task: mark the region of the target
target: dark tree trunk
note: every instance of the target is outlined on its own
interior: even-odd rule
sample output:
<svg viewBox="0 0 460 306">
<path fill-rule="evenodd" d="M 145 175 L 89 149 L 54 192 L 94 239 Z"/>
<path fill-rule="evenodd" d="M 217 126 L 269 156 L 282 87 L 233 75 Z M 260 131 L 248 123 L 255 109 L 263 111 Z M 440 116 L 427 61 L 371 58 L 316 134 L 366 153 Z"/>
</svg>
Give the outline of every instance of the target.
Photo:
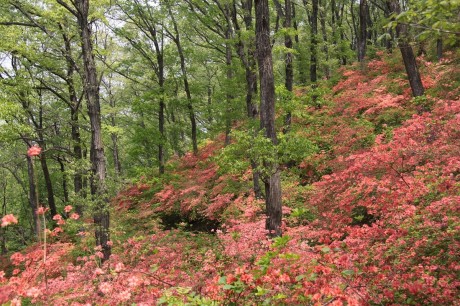
<svg viewBox="0 0 460 306">
<path fill-rule="evenodd" d="M 277 140 L 275 124 L 275 94 L 273 68 L 271 49 L 270 32 L 269 9 L 268 0 L 255 0 L 257 54 L 259 69 L 261 103 L 260 104 L 260 115 L 261 127 L 265 132 L 265 136 L 270 139 L 273 145 L 277 146 Z M 271 236 L 282 236 L 281 223 L 282 218 L 281 201 L 280 171 L 276 162 L 273 163 L 265 163 L 265 167 L 271 172 L 265 180 L 266 204 L 266 211 L 267 217 L 266 224 L 266 228 Z"/>
<path fill-rule="evenodd" d="M 180 60 L 180 64 L 185 92 L 186 92 L 187 102 L 187 107 L 189 114 L 189 119 L 191 123 L 191 134 L 193 151 L 194 155 L 198 155 L 197 138 L 197 129 L 196 118 L 192 100 L 185 61 L 185 58 L 180 38 L 180 36 L 176 20 L 175 19 L 170 7 L 168 8 L 169 14 L 173 23 L 175 33 L 172 38 L 176 45 L 178 52 Z"/>
<path fill-rule="evenodd" d="M 421 96 L 424 94 L 424 90 L 423 86 L 416 62 L 416 59 L 412 48 L 408 40 L 408 32 L 407 25 L 398 23 L 396 27 L 396 34 L 398 38 L 398 45 L 401 52 L 405 67 L 406 71 L 412 91 L 414 97 Z M 389 6 L 391 9 L 392 13 L 399 14 L 401 13 L 400 5 L 398 0 L 391 0 Z"/>
<path fill-rule="evenodd" d="M 294 74 L 293 65 L 293 55 L 291 51 L 287 51 L 285 58 L 285 88 L 292 93 L 293 89 Z M 291 0 L 285 0 L 285 18 L 284 25 L 285 29 L 290 29 L 292 25 L 292 7 Z M 291 50 L 293 47 L 293 42 L 291 36 L 287 33 L 284 38 L 284 44 L 287 50 Z M 285 125 L 284 132 L 286 133 L 290 130 L 291 120 L 292 115 L 290 111 L 286 115 L 284 125 Z"/>
<path fill-rule="evenodd" d="M 92 38 L 89 18 L 89 0 L 76 0 L 72 2 L 75 9 L 71 8 L 67 3 L 62 0 L 56 0 L 63 6 L 73 14 L 77 19 L 80 32 L 81 44 L 83 57 L 84 79 L 84 88 L 91 128 L 91 140 L 90 155 L 91 167 L 90 188 L 92 197 L 97 203 L 93 217 L 95 225 L 95 233 L 96 245 L 102 247 L 102 251 L 104 255 L 104 260 L 108 259 L 111 253 L 111 247 L 107 243 L 109 240 L 109 219 L 108 202 L 106 186 L 106 165 L 102 135 L 100 105 L 99 84 L 93 51 Z"/>
<path fill-rule="evenodd" d="M 325 56 L 324 73 L 326 79 L 330 79 L 329 59 L 329 55 L 328 40 L 326 26 L 326 18 L 325 9 L 323 9 L 320 13 L 320 18 L 321 30 L 323 41 L 323 45 L 322 52 L 323 50 Z M 321 3 L 322 7 L 324 7 L 324 3 Z"/>
<path fill-rule="evenodd" d="M 57 212 L 56 206 L 54 198 L 54 194 L 51 177 L 49 171 L 46 158 L 45 152 L 40 153 L 40 161 L 43 173 L 47 192 L 48 206 L 50 210 L 51 216 L 56 216 Z M 45 149 L 45 145 L 43 143 L 41 148 Z"/>
<path fill-rule="evenodd" d="M 63 161 L 58 155 L 57 160 L 60 166 L 60 169 L 62 177 L 62 187 L 63 191 L 64 203 L 68 203 L 69 201 L 69 196 L 67 183 L 67 179 L 65 171 L 65 166 Z"/>
<path fill-rule="evenodd" d="M 360 0 L 359 9 L 359 24 L 358 47 L 358 60 L 359 62 L 363 62 L 366 54 L 366 49 L 368 34 L 367 36 L 368 12 L 368 7 L 367 0 Z"/>
<path fill-rule="evenodd" d="M 35 178 L 35 171 L 34 166 L 33 157 L 31 157 L 27 156 L 28 171 L 29 191 L 29 206 L 31 210 L 34 223 L 34 232 L 38 238 L 39 240 L 40 238 L 40 221 L 36 213 L 36 211 L 38 208 L 38 192 L 36 183 Z"/>
<path fill-rule="evenodd" d="M 357 24 L 356 19 L 354 8 L 354 4 L 355 0 L 351 0 L 350 6 L 350 10 L 352 23 L 350 26 L 351 33 L 351 37 L 352 37 L 350 41 L 352 51 L 353 49 L 355 51 L 358 38 L 358 28 Z"/>
<path fill-rule="evenodd" d="M 212 86 L 210 82 L 207 87 L 207 102 L 208 122 L 211 123 L 213 122 L 212 107 Z"/>
<path fill-rule="evenodd" d="M 230 137 L 232 118 L 233 114 L 232 109 L 232 105 L 234 97 L 231 90 L 230 85 L 233 81 L 232 55 L 232 48 L 230 40 L 231 40 L 233 35 L 232 31 L 231 20 L 231 12 L 230 5 L 226 5 L 225 12 L 227 22 L 225 35 L 226 45 L 225 47 L 226 61 L 227 91 L 226 98 L 225 136 L 225 145 L 230 144 Z"/>
<path fill-rule="evenodd" d="M 112 152 L 113 156 L 114 164 L 114 169 L 117 176 L 121 174 L 121 164 L 119 156 L 118 139 L 118 135 L 115 133 L 111 133 L 112 146 L 113 146 Z M 109 79 L 107 84 L 106 85 L 108 93 L 109 99 L 109 104 L 112 109 L 115 109 L 116 105 L 116 101 L 112 90 L 112 83 L 110 79 Z M 117 126 L 116 121 L 116 116 L 114 111 L 112 111 L 110 115 L 110 122 L 111 126 L 115 128 Z"/>
<path fill-rule="evenodd" d="M 73 151 L 73 155 L 77 165 L 73 179 L 74 191 L 77 196 L 86 197 L 83 190 L 83 172 L 81 168 L 82 166 L 83 154 L 82 152 L 79 119 L 78 113 L 80 109 L 81 99 L 78 98 L 74 82 L 74 74 L 77 68 L 76 67 L 72 57 L 71 41 L 67 35 L 63 33 L 63 37 L 66 55 L 67 73 L 66 83 L 69 96 L 71 121 L 71 135 Z M 83 206 L 78 200 L 76 206 L 76 211 L 79 215 L 83 215 Z"/>
<path fill-rule="evenodd" d="M 259 111 L 256 103 L 254 103 L 254 99 L 257 93 L 257 75 L 256 70 L 255 47 L 254 43 L 245 43 L 241 36 L 241 32 L 237 17 L 235 3 L 234 1 L 233 5 L 232 18 L 233 24 L 238 34 L 237 53 L 245 68 L 246 88 L 246 107 L 247 115 L 250 120 L 254 120 L 257 118 Z M 253 29 L 253 21 L 252 14 L 253 0 L 246 0 L 241 3 L 244 11 L 244 18 L 243 18 L 246 30 L 249 31 Z M 254 193 L 256 198 L 261 198 L 263 197 L 260 186 L 259 172 L 255 161 L 251 159 L 251 166 L 253 170 L 253 185 Z"/>
<path fill-rule="evenodd" d="M 83 153 L 81 145 L 80 127 L 78 117 L 78 109 L 71 107 L 71 134 L 73 146 L 73 155 L 77 163 L 77 167 L 74 175 L 73 182 L 75 194 L 84 197 L 83 186 L 83 178 L 81 166 L 81 163 L 83 159 Z M 83 212 L 83 205 L 78 203 L 76 206 L 76 212 L 81 215 Z"/>
<path fill-rule="evenodd" d="M 443 43 L 442 38 L 438 38 L 437 41 L 436 47 L 437 55 L 437 59 L 439 62 L 442 58 L 443 54 Z"/>
<path fill-rule="evenodd" d="M 297 61 L 297 67 L 299 67 L 297 70 L 299 74 L 298 83 L 303 84 L 301 85 L 306 85 L 307 81 L 307 77 L 305 71 L 302 67 L 302 63 L 304 62 L 303 50 L 301 50 L 300 41 L 298 33 L 298 24 L 297 22 L 295 5 L 292 5 L 292 12 L 293 26 L 296 32 L 295 38 L 296 46 L 296 50 L 298 53 L 297 57 L 296 55 Z"/>
<path fill-rule="evenodd" d="M 317 53 L 318 37 L 317 39 L 318 33 L 318 0 L 312 0 L 312 12 L 310 24 L 311 24 L 311 37 L 310 50 L 311 54 L 310 63 L 310 80 L 312 83 L 316 83 L 317 79 Z"/>
<path fill-rule="evenodd" d="M 160 89 L 161 94 L 159 104 L 159 110 L 158 108 L 159 116 L 159 121 L 158 126 L 160 134 L 160 138 L 158 146 L 158 151 L 159 173 L 164 175 L 165 169 L 164 143 L 165 139 L 165 107 L 163 91 L 164 81 L 160 81 L 161 85 L 160 84 L 161 91 Z"/>
</svg>

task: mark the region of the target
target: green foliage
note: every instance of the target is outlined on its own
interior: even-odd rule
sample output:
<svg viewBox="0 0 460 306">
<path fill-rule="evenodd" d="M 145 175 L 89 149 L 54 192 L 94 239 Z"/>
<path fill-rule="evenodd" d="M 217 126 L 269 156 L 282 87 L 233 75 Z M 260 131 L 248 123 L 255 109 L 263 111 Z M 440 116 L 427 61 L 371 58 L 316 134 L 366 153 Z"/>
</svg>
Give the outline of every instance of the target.
<svg viewBox="0 0 460 306">
<path fill-rule="evenodd" d="M 418 113 L 429 112 L 431 111 L 434 105 L 435 101 L 435 100 L 429 97 L 425 96 L 419 96 L 413 98 L 413 102 L 416 107 Z"/>
<path fill-rule="evenodd" d="M 212 306 L 220 304 L 208 298 L 203 297 L 196 293 L 189 287 L 174 287 L 164 291 L 162 296 L 158 299 L 157 304 L 159 305 L 184 306 L 205 305 Z"/>
<path fill-rule="evenodd" d="M 279 158 L 282 163 L 298 164 L 306 158 L 310 156 L 319 151 L 319 148 L 310 140 L 302 134 L 292 131 L 287 134 L 283 134 L 279 136 L 279 145 L 278 149 L 280 158 Z"/>
</svg>

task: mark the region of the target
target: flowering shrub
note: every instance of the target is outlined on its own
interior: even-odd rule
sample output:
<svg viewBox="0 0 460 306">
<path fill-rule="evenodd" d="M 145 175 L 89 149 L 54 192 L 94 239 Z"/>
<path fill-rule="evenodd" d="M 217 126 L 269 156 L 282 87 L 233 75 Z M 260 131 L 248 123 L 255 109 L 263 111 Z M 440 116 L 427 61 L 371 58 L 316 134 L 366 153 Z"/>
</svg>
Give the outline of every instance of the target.
<svg viewBox="0 0 460 306">
<path fill-rule="evenodd" d="M 57 241 L 49 246 L 47 260 L 43 261 L 43 249 L 37 245 L 9 256 L 10 267 L 0 272 L 0 303 L 34 303 L 52 305 L 83 305 L 87 304 L 108 305 L 223 305 L 458 305 L 460 263 L 460 158 L 458 145 L 460 141 L 460 103 L 449 93 L 440 98 L 432 96 L 417 100 L 410 99 L 407 82 L 395 78 L 393 85 L 385 75 L 370 79 L 370 74 L 377 70 L 398 75 L 403 65 L 377 59 L 369 63 L 370 72 L 344 71 L 345 79 L 335 86 L 333 95 L 321 98 L 331 100 L 320 108 L 304 107 L 305 116 L 293 119 L 293 131 L 309 139 L 315 148 L 297 167 L 283 169 L 283 237 L 272 240 L 268 239 L 264 227 L 264 201 L 256 199 L 250 187 L 251 169 L 241 169 L 241 175 L 221 174 L 212 157 L 222 145 L 223 139 L 208 142 L 197 156 L 190 154 L 178 161 L 173 173 L 157 185 L 140 183 L 128 187 L 113 200 L 114 207 L 112 235 L 113 256 L 101 264 L 101 249 L 89 247 L 92 237 L 83 233 L 80 244 L 58 242 L 78 216 L 69 205 L 64 208 L 65 214 L 52 217 L 57 226 L 52 232 Z M 447 80 L 455 71 L 440 74 L 439 64 L 430 64 L 420 59 L 425 68 L 424 83 L 436 91 L 438 79 Z M 209 232 L 193 232 L 186 222 L 197 220 L 218 220 Z M 179 217 L 174 227 L 166 230 L 156 217 L 170 214 Z M 15 223 L 15 217 L 9 215 L 2 217 L 2 226 Z"/>
</svg>

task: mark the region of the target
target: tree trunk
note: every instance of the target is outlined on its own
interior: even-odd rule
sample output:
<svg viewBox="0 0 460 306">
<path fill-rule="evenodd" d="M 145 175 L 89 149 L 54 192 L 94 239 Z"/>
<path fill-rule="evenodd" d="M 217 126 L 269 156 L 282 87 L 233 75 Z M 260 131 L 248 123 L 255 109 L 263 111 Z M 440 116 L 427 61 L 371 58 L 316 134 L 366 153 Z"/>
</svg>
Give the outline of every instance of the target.
<svg viewBox="0 0 460 306">
<path fill-rule="evenodd" d="M 254 43 L 250 42 L 245 44 L 240 35 L 240 28 L 238 22 L 236 11 L 235 3 L 234 1 L 232 16 L 233 23 L 235 28 L 238 33 L 237 53 L 245 68 L 246 88 L 246 109 L 248 118 L 252 121 L 256 119 L 259 113 L 257 105 L 254 101 L 255 96 L 257 93 L 257 75 L 256 70 L 255 47 Z M 252 30 L 253 25 L 252 10 L 253 4 L 252 0 L 246 0 L 242 2 L 244 17 L 243 18 L 246 30 L 248 31 Z M 255 196 L 258 199 L 263 197 L 260 186 L 260 177 L 256 162 L 252 158 L 250 162 L 253 172 L 253 188 Z"/>
<path fill-rule="evenodd" d="M 111 133 L 112 146 L 113 146 L 112 152 L 113 156 L 114 164 L 114 169 L 117 176 L 121 175 L 121 164 L 119 156 L 118 141 L 118 135 L 115 133 Z M 110 79 L 108 80 L 107 89 L 109 97 L 109 103 L 111 108 L 114 109 L 116 106 L 116 101 L 112 91 L 112 84 Z M 110 115 L 110 120 L 111 126 L 115 128 L 117 126 L 116 121 L 116 116 L 114 111 L 112 111 Z"/>
<path fill-rule="evenodd" d="M 324 74 L 326 79 L 330 79 L 329 55 L 328 40 L 326 26 L 326 12 L 324 8 L 320 13 L 320 18 L 321 30 L 323 41 L 323 46 L 322 50 L 324 53 L 325 59 L 324 70 Z M 324 3 L 321 3 L 322 7 L 326 8 L 325 7 Z"/>
<path fill-rule="evenodd" d="M 31 210 L 34 223 L 34 232 L 40 241 L 40 220 L 38 217 L 36 212 L 39 206 L 38 201 L 38 192 L 36 183 L 35 178 L 35 173 L 33 157 L 27 156 L 28 171 L 29 189 L 29 206 Z"/>
<path fill-rule="evenodd" d="M 47 192 L 48 206 L 50 210 L 51 216 L 57 215 L 57 211 L 55 203 L 54 194 L 51 177 L 49 171 L 46 158 L 45 152 L 42 152 L 39 157 L 43 173 Z M 42 148 L 45 149 L 45 146 L 42 142 Z"/>
<path fill-rule="evenodd" d="M 368 7 L 367 0 L 360 0 L 359 9 L 359 25 L 358 46 L 358 61 L 363 63 L 366 53 L 367 32 L 367 28 L 368 20 L 367 21 L 368 14 Z"/>
<path fill-rule="evenodd" d="M 412 91 L 414 97 L 421 96 L 424 94 L 424 90 L 423 86 L 416 62 L 416 59 L 412 48 L 408 40 L 408 32 L 407 25 L 398 23 L 396 27 L 396 34 L 398 38 L 398 45 L 401 52 L 405 67 L 406 71 Z M 400 6 L 398 0 L 391 0 L 390 5 L 392 12 L 396 14 L 400 14 L 401 12 Z"/>
<path fill-rule="evenodd" d="M 318 33 L 318 0 L 312 0 L 312 11 L 311 20 L 310 25 L 311 23 L 311 37 L 310 50 L 311 54 L 310 63 L 310 80 L 312 83 L 316 83 L 317 79 L 317 49 L 318 41 L 317 37 Z"/>
<path fill-rule="evenodd" d="M 75 64 L 72 58 L 72 54 L 71 41 L 67 35 L 63 34 L 64 46 L 65 44 L 67 71 L 66 80 L 69 97 L 71 121 L 71 133 L 73 152 L 73 157 L 76 161 L 77 166 L 76 167 L 74 177 L 73 179 L 74 191 L 76 195 L 85 198 L 85 195 L 83 190 L 83 177 L 82 164 L 83 156 L 81 142 L 79 119 L 78 113 L 79 113 L 81 99 L 78 98 L 75 88 L 74 79 L 74 74 L 76 70 Z M 78 200 L 75 209 L 79 215 L 83 215 L 83 206 Z"/>
<path fill-rule="evenodd" d="M 189 114 L 189 118 L 191 123 L 191 131 L 193 152 L 195 156 L 198 154 L 197 139 L 197 130 L 196 117 L 192 101 L 191 93 L 189 84 L 188 79 L 187 70 L 185 62 L 185 58 L 180 38 L 180 35 L 176 20 L 175 19 L 170 7 L 168 7 L 169 14 L 173 23 L 175 34 L 173 38 L 177 48 L 180 60 L 180 64 L 184 86 L 184 89 L 186 93 L 187 101 L 187 106 Z"/>
<path fill-rule="evenodd" d="M 257 56 L 259 68 L 260 88 L 260 115 L 261 127 L 265 132 L 265 136 L 270 139 L 273 145 L 277 146 L 277 140 L 275 124 L 275 94 L 273 68 L 271 49 L 270 32 L 269 9 L 268 0 L 255 0 Z M 264 166 L 269 170 L 270 174 L 265 180 L 266 204 L 266 211 L 267 217 L 266 224 L 266 228 L 271 236 L 282 236 L 281 223 L 282 217 L 281 204 L 281 195 L 280 172 L 277 162 L 269 163 L 266 162 Z"/>
<path fill-rule="evenodd" d="M 443 43 L 442 38 L 438 38 L 436 42 L 437 42 L 436 47 L 437 55 L 437 59 L 439 62 L 442 58 L 443 54 Z"/>
<path fill-rule="evenodd" d="M 62 187 L 63 191 L 64 203 L 69 203 L 69 196 L 67 184 L 67 178 L 65 172 L 65 166 L 63 161 L 58 155 L 57 160 L 60 165 L 60 169 L 62 177 Z"/>
<path fill-rule="evenodd" d="M 294 73 L 293 66 L 293 55 L 291 51 L 287 51 L 285 57 L 285 88 L 290 92 L 294 91 L 293 90 Z M 285 0 L 285 13 L 284 28 L 287 30 L 291 28 L 292 24 L 292 7 L 291 0 Z M 289 131 L 291 123 L 292 115 L 289 110 L 285 117 L 284 126 L 285 124 L 284 131 L 286 133 Z M 284 44 L 287 50 L 291 50 L 293 47 L 293 42 L 291 36 L 287 33 L 284 38 Z"/>
<path fill-rule="evenodd" d="M 109 259 L 111 252 L 111 248 L 109 244 L 109 217 L 108 202 L 106 186 L 106 165 L 102 135 L 99 88 L 99 84 L 93 50 L 90 23 L 88 19 L 89 13 L 89 0 L 75 0 L 74 3 L 80 31 L 81 45 L 83 56 L 84 80 L 84 88 L 91 128 L 91 140 L 90 155 L 91 167 L 90 188 L 92 197 L 97 203 L 93 217 L 95 225 L 95 233 L 96 245 L 101 247 L 104 255 L 104 260 Z M 61 4 L 63 0 L 58 0 Z"/>
<path fill-rule="evenodd" d="M 73 156 L 77 162 L 77 166 L 75 170 L 74 178 L 73 179 L 74 191 L 76 195 L 84 197 L 83 186 L 83 180 L 81 167 L 82 167 L 81 163 L 83 159 L 83 154 L 81 144 L 81 140 L 79 123 L 78 116 L 78 109 L 71 107 L 71 135 L 73 146 Z M 79 204 L 79 200 L 76 205 L 76 212 L 81 215 L 83 214 L 83 205 Z"/>
<path fill-rule="evenodd" d="M 232 105 L 234 97 L 231 89 L 229 85 L 233 82 L 232 54 L 232 47 L 230 41 L 232 37 L 232 29 L 230 20 L 231 16 L 231 13 L 229 5 L 226 5 L 226 9 L 227 27 L 225 34 L 226 45 L 225 48 L 226 71 L 227 83 L 226 106 L 225 129 L 225 145 L 230 145 L 230 137 L 232 118 Z"/>
</svg>

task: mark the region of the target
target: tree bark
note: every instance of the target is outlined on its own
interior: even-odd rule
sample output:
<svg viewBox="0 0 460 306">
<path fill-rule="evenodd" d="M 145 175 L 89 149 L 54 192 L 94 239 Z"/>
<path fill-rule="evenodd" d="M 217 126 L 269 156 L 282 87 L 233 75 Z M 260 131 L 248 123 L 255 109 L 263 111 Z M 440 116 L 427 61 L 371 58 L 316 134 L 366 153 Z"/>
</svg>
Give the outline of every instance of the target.
<svg viewBox="0 0 460 306">
<path fill-rule="evenodd" d="M 327 35 L 326 24 L 326 10 L 324 9 L 320 11 L 320 18 L 321 30 L 323 42 L 323 46 L 322 51 L 324 52 L 325 58 L 324 71 L 324 75 L 326 79 L 330 79 L 329 57 L 328 39 Z M 321 6 L 325 8 L 325 6 L 323 2 L 322 1 Z"/>
<path fill-rule="evenodd" d="M 254 42 L 245 43 L 240 34 L 241 30 L 238 21 L 236 11 L 235 0 L 233 4 L 232 21 L 238 35 L 237 49 L 237 53 L 245 69 L 246 89 L 246 109 L 248 118 L 252 121 L 256 119 L 259 113 L 259 111 L 256 103 L 254 103 L 254 98 L 257 93 L 257 75 L 256 70 L 255 47 Z M 246 0 L 242 2 L 244 18 L 243 18 L 246 30 L 252 30 L 253 26 L 252 10 L 253 4 L 253 0 Z M 256 198 L 262 198 L 263 196 L 261 190 L 259 177 L 260 177 L 256 162 L 252 158 L 250 162 L 253 172 L 253 189 Z"/>
<path fill-rule="evenodd" d="M 367 29 L 368 19 L 367 21 L 368 13 L 368 7 L 367 0 L 360 0 L 359 9 L 359 25 L 358 46 L 358 60 L 359 62 L 363 62 L 366 54 L 366 45 L 368 35 L 367 34 Z"/>
<path fill-rule="evenodd" d="M 81 163 L 83 159 L 83 155 L 82 151 L 79 118 L 78 114 L 80 109 L 81 101 L 78 97 L 75 87 L 74 79 L 74 75 L 77 69 L 72 56 L 72 51 L 70 38 L 65 34 L 63 32 L 63 36 L 65 51 L 65 56 L 67 67 L 67 73 L 66 77 L 67 89 L 69 96 L 69 105 L 71 118 L 70 120 L 73 157 L 76 161 L 77 165 L 73 179 L 74 191 L 77 196 L 85 197 L 83 190 L 83 172 L 81 168 Z M 83 206 L 78 201 L 76 205 L 76 211 L 79 215 L 83 215 Z"/>
<path fill-rule="evenodd" d="M 192 99 L 190 88 L 188 80 L 187 70 L 185 62 L 185 58 L 180 38 L 180 35 L 176 20 L 175 19 L 170 7 L 168 8 L 169 14 L 173 23 L 174 30 L 176 35 L 173 35 L 173 39 L 176 45 L 178 52 L 180 60 L 180 64 L 185 93 L 186 91 L 187 103 L 187 107 L 189 114 L 189 118 L 191 125 L 191 134 L 193 151 L 194 155 L 198 155 L 197 136 L 197 129 L 196 118 L 194 109 Z"/>
<path fill-rule="evenodd" d="M 91 132 L 91 141 L 90 154 L 91 168 L 90 187 L 92 198 L 97 203 L 93 217 L 95 225 L 95 233 L 96 245 L 101 247 L 104 255 L 103 260 L 107 260 L 110 256 L 111 252 L 111 246 L 107 244 L 110 240 L 109 225 L 109 221 L 110 217 L 108 207 L 108 202 L 106 184 L 106 164 L 102 137 L 99 84 L 93 51 L 92 38 L 89 18 L 89 10 L 90 0 L 76 0 L 72 2 L 76 10 L 69 7 L 67 3 L 62 0 L 56 0 L 63 6 L 73 14 L 77 19 L 80 32 L 81 44 L 83 57 L 84 79 L 84 91 L 87 102 L 88 114 L 90 120 Z"/>
<path fill-rule="evenodd" d="M 29 206 L 31 210 L 34 223 L 34 233 L 40 241 L 40 220 L 38 217 L 36 212 L 38 208 L 38 192 L 36 183 L 35 178 L 35 171 L 34 166 L 33 157 L 27 156 L 28 173 L 29 189 Z"/>
<path fill-rule="evenodd" d="M 310 50 L 311 54 L 310 61 L 310 80 L 312 83 L 316 83 L 317 79 L 317 53 L 318 37 L 317 39 L 318 33 L 318 0 L 312 0 L 312 8 L 311 23 L 310 21 L 311 27 L 311 35 Z"/>
<path fill-rule="evenodd" d="M 404 63 L 413 95 L 415 97 L 424 95 L 424 89 L 418 69 L 415 56 L 412 48 L 408 40 L 408 32 L 407 25 L 399 23 L 396 26 L 396 34 L 398 38 L 398 44 Z M 401 12 L 400 6 L 398 0 L 391 0 L 389 6 L 393 12 L 391 13 L 400 14 Z"/>
<path fill-rule="evenodd" d="M 442 58 L 443 54 L 443 43 L 442 38 L 438 38 L 436 42 L 436 49 L 437 59 L 439 62 Z"/>
<path fill-rule="evenodd" d="M 54 194 L 51 177 L 47 163 L 46 157 L 46 153 L 43 151 L 39 156 L 42 169 L 43 173 L 47 192 L 48 206 L 50 210 L 51 216 L 53 216 L 57 214 L 56 204 L 55 203 Z M 43 142 L 42 147 L 45 151 L 45 146 Z"/>
<path fill-rule="evenodd" d="M 68 203 L 69 201 L 69 195 L 67 183 L 67 180 L 65 172 L 65 166 L 63 161 L 58 155 L 57 160 L 60 166 L 60 169 L 62 177 L 62 187 L 63 191 L 64 203 Z"/>
<path fill-rule="evenodd" d="M 285 57 L 285 87 L 289 92 L 293 92 L 294 73 L 293 66 L 293 55 L 291 51 L 287 51 Z M 285 14 L 284 27 L 287 31 L 291 28 L 292 24 L 292 5 L 291 0 L 285 0 Z M 292 114 L 289 110 L 285 117 L 284 126 L 284 132 L 287 133 L 290 128 L 292 118 Z M 287 33 L 284 38 L 284 44 L 287 50 L 292 50 L 293 46 L 292 36 Z"/>
<path fill-rule="evenodd" d="M 225 7 L 226 29 L 225 34 L 225 56 L 226 70 L 227 84 L 226 105 L 225 128 L 225 145 L 230 145 L 230 136 L 232 120 L 232 105 L 234 97 L 232 91 L 228 85 L 232 84 L 233 80 L 232 56 L 232 48 L 230 40 L 231 40 L 233 35 L 231 23 L 231 10 L 230 5 L 227 4 Z"/>
<path fill-rule="evenodd" d="M 263 129 L 266 137 L 270 139 L 273 145 L 277 146 L 277 140 L 275 124 L 275 94 L 273 68 L 271 49 L 269 11 L 268 0 L 255 0 L 257 56 L 259 68 L 260 88 L 260 113 L 261 129 Z M 266 223 L 266 228 L 271 236 L 282 236 L 281 223 L 282 218 L 281 203 L 281 194 L 280 171 L 276 162 L 270 163 L 266 162 L 264 166 L 268 169 L 269 175 L 265 180 L 266 204 L 266 212 L 267 216 Z"/>
</svg>

